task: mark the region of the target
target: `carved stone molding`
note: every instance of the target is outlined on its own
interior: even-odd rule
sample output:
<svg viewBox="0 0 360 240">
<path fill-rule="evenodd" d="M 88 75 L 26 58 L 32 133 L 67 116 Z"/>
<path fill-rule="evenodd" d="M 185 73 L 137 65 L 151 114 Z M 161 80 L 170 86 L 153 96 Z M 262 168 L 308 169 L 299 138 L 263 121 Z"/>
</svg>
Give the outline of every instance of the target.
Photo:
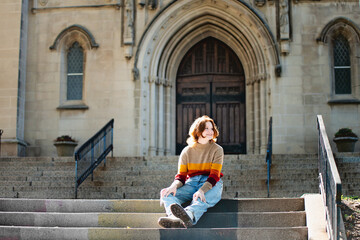
<svg viewBox="0 0 360 240">
<path fill-rule="evenodd" d="M 149 9 L 153 10 L 157 8 L 158 4 L 158 1 L 156 0 L 139 0 L 138 3 L 141 7 L 145 7 L 147 5 Z"/>
<path fill-rule="evenodd" d="M 148 0 L 148 5 L 149 9 L 153 9 L 152 10 L 157 8 L 158 3 L 157 2 L 159 1 L 155 0 Z"/>
<path fill-rule="evenodd" d="M 41 6 L 46 6 L 48 2 L 48 0 L 40 0 L 38 1 Z"/>
<path fill-rule="evenodd" d="M 291 10 L 291 0 L 278 0 L 280 1 L 276 1 L 276 18 L 277 28 L 276 26 L 277 32 L 277 39 L 278 41 L 285 40 L 291 40 L 292 36 L 292 20 L 291 15 L 292 17 Z"/>
<path fill-rule="evenodd" d="M 134 0 L 125 0 L 125 4 L 124 9 L 125 13 L 124 14 L 124 25 L 123 40 L 125 47 L 125 57 L 130 59 L 133 55 L 133 50 L 135 34 L 135 23 L 134 25 L 135 19 L 135 7 Z"/>
<path fill-rule="evenodd" d="M 135 67 L 134 67 L 132 71 L 133 75 L 133 79 L 136 80 L 140 79 L 139 78 L 139 69 Z"/>
<path fill-rule="evenodd" d="M 257 7 L 261 7 L 265 5 L 266 4 L 266 0 L 254 0 L 255 4 Z"/>
</svg>

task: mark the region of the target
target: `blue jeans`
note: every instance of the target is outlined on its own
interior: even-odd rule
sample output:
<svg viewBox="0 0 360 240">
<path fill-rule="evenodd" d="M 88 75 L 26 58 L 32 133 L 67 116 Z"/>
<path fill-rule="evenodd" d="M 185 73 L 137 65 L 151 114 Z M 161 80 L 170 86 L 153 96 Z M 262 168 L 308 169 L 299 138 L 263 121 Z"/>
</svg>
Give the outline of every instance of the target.
<svg viewBox="0 0 360 240">
<path fill-rule="evenodd" d="M 162 198 L 163 204 L 164 202 L 166 212 L 168 216 L 171 214 L 170 205 L 176 203 L 180 205 L 191 200 L 191 204 L 184 209 L 189 210 L 194 214 L 194 219 L 193 224 L 196 224 L 202 215 L 206 212 L 208 208 L 215 206 L 221 199 L 222 192 L 223 188 L 223 183 L 221 178 L 214 187 L 205 193 L 206 202 L 202 202 L 199 197 L 197 201 L 193 201 L 193 194 L 199 190 L 207 180 L 208 176 L 204 175 L 200 175 L 189 178 L 182 187 L 178 188 L 175 195 L 171 194 L 167 197 Z"/>
</svg>

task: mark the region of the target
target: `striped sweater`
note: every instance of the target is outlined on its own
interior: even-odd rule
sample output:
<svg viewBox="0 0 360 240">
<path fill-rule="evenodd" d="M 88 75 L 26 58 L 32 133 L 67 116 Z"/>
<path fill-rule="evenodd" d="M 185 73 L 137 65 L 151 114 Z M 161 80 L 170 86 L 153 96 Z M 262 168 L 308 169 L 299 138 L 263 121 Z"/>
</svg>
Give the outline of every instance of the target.
<svg viewBox="0 0 360 240">
<path fill-rule="evenodd" d="M 217 144 L 213 142 L 210 142 L 206 144 L 201 144 L 197 143 L 191 147 L 188 146 L 184 148 L 180 155 L 178 166 L 178 172 L 175 177 L 175 181 L 178 188 L 185 184 L 186 179 L 194 176 L 201 175 L 208 175 L 208 179 L 200 189 L 205 193 L 213 187 L 220 179 L 223 175 L 221 171 L 223 163 L 223 159 L 224 155 L 222 147 Z"/>
</svg>

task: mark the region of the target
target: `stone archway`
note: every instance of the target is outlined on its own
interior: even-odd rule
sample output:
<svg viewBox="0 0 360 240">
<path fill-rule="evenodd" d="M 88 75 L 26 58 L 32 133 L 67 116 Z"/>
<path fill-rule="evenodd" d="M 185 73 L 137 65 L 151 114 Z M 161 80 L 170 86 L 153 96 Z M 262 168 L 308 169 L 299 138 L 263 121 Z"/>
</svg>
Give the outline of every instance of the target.
<svg viewBox="0 0 360 240">
<path fill-rule="evenodd" d="M 246 132 L 247 139 L 246 144 L 248 153 L 256 153 L 265 152 L 266 146 L 267 121 L 271 112 L 269 99 L 271 79 L 275 78 L 275 70 L 279 65 L 279 58 L 277 48 L 273 36 L 262 18 L 243 2 L 235 0 L 214 1 L 208 0 L 185 0 L 171 3 L 156 17 L 142 37 L 136 55 L 134 71 L 136 76 L 136 91 L 140 93 L 138 103 L 139 121 L 141 132 L 141 147 L 143 155 L 168 155 L 175 154 L 175 125 L 176 85 L 175 85 L 177 70 L 184 55 L 190 48 L 203 39 L 213 37 L 221 41 L 231 48 L 243 64 L 244 71 L 246 78 Z"/>
</svg>

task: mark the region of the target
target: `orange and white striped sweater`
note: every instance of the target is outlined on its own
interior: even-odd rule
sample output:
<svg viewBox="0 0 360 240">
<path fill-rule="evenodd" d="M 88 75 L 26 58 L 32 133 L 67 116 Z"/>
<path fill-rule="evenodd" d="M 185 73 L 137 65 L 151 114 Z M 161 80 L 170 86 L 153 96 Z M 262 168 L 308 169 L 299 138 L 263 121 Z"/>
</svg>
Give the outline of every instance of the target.
<svg viewBox="0 0 360 240">
<path fill-rule="evenodd" d="M 220 179 L 223 175 L 221 172 L 224 157 L 223 148 L 219 145 L 213 142 L 210 142 L 206 144 L 202 144 L 196 143 L 193 147 L 188 146 L 184 148 L 180 155 L 178 166 L 178 172 L 175 177 L 175 181 L 178 188 L 185 184 L 185 181 L 189 178 L 199 175 L 208 175 L 208 179 L 200 189 L 205 193 L 213 187 Z"/>
</svg>

